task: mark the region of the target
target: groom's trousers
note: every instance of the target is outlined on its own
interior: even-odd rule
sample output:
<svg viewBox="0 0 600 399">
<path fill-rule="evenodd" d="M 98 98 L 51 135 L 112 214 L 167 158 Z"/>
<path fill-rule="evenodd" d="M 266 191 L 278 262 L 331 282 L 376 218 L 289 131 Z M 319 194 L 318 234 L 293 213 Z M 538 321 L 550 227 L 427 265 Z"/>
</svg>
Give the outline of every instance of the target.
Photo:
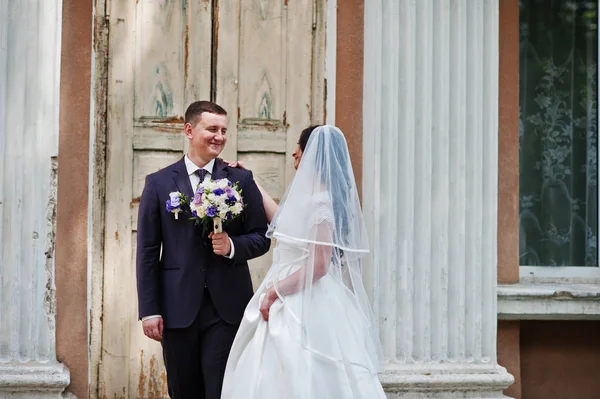
<svg viewBox="0 0 600 399">
<path fill-rule="evenodd" d="M 222 320 L 215 308 L 209 293 L 208 288 L 204 288 L 204 296 L 201 307 L 194 321 L 189 327 L 174 329 L 164 329 L 162 343 L 164 360 L 167 372 L 168 391 L 171 399 L 220 399 L 223 380 L 227 359 L 239 325 L 231 325 Z"/>
</svg>

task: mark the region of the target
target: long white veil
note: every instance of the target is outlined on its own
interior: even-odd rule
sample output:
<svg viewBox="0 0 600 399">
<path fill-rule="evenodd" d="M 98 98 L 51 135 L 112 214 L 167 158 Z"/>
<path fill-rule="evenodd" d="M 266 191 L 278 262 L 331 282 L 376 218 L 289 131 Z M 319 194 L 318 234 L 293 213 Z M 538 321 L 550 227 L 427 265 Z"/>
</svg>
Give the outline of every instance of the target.
<svg viewBox="0 0 600 399">
<path fill-rule="evenodd" d="M 312 133 L 304 150 L 297 173 L 284 195 L 267 233 L 268 237 L 276 238 L 273 266 L 264 281 L 267 286 L 274 285 L 277 292 L 286 309 L 295 321 L 295 330 L 294 336 L 316 361 L 335 362 L 344 367 L 358 367 L 373 374 L 381 370 L 382 360 L 377 324 L 362 282 L 362 259 L 369 254 L 368 239 L 346 141 L 344 135 L 337 127 L 327 125 L 316 128 Z M 349 339 L 345 341 L 364 347 L 364 351 L 338 347 L 330 342 L 341 335 Z M 323 297 L 314 293 L 323 287 L 337 294 L 330 301 L 339 301 L 337 307 L 330 303 L 321 303 Z M 284 254 L 290 247 L 299 255 L 292 260 Z M 324 316 L 322 308 L 337 309 L 335 314 Z M 298 360 L 310 368 L 305 359 Z"/>
</svg>

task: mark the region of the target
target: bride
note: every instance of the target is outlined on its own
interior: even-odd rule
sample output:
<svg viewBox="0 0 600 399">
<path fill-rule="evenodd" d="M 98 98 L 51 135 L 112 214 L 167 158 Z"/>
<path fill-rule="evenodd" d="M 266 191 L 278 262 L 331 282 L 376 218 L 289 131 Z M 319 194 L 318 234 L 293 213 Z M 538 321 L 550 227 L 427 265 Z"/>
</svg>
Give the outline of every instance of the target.
<svg viewBox="0 0 600 399">
<path fill-rule="evenodd" d="M 247 307 L 229 356 L 223 384 L 222 399 L 271 399 L 280 398 L 305 399 L 386 398 L 376 374 L 382 363 L 377 328 L 361 279 L 361 259 L 368 254 L 368 242 L 345 137 L 337 127 L 325 125 L 303 131 L 295 154 L 297 173 L 278 206 L 263 190 L 267 216 L 272 218 L 267 235 L 277 240 L 271 268 Z"/>
</svg>

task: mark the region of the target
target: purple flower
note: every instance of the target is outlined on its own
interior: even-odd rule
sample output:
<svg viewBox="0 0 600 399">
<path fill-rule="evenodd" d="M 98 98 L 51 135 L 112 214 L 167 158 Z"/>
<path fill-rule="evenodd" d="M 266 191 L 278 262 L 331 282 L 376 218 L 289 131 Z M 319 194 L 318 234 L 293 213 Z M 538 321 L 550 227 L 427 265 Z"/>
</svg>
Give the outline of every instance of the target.
<svg viewBox="0 0 600 399">
<path fill-rule="evenodd" d="M 231 186 L 232 188 L 233 184 L 232 182 L 228 180 L 228 181 L 227 183 L 230 188 Z"/>
<path fill-rule="evenodd" d="M 166 201 L 166 208 L 167 212 L 171 212 L 172 210 L 179 209 L 180 207 L 180 197 L 178 192 L 173 192 L 169 194 L 170 199 Z"/>
<path fill-rule="evenodd" d="M 218 213 L 218 208 L 215 206 L 210 206 L 207 210 L 206 215 L 207 213 L 207 216 L 212 218 L 216 216 Z"/>
<path fill-rule="evenodd" d="M 192 210 L 192 216 L 195 218 L 197 218 L 198 214 L 197 216 L 197 212 L 196 210 Z"/>
<path fill-rule="evenodd" d="M 230 197 L 234 196 L 234 192 L 231 188 L 227 187 L 225 190 L 225 194 L 226 193 L 228 197 Z"/>
<path fill-rule="evenodd" d="M 218 188 L 214 190 L 213 189 L 213 194 L 219 196 L 224 194 L 225 193 L 222 188 Z"/>
<path fill-rule="evenodd" d="M 234 196 L 230 196 L 225 200 L 225 204 L 227 204 L 229 206 L 234 206 L 237 201 L 237 200 Z"/>
<path fill-rule="evenodd" d="M 171 206 L 176 207 L 174 208 L 179 207 L 180 203 L 179 193 L 170 193 L 170 200 Z"/>
<path fill-rule="evenodd" d="M 197 192 L 194 197 L 193 202 L 194 204 L 199 205 L 202 203 L 202 194 L 199 192 Z"/>
</svg>

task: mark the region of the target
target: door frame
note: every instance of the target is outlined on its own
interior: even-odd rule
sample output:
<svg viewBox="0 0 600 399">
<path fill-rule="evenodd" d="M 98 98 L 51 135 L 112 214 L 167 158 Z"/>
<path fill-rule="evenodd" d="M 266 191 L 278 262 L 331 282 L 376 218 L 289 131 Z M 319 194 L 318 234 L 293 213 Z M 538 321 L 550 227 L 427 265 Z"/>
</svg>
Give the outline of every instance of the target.
<svg viewBox="0 0 600 399">
<path fill-rule="evenodd" d="M 102 338 L 103 324 L 104 261 L 106 206 L 105 199 L 107 166 L 107 123 L 110 28 L 109 19 L 110 0 L 93 0 L 93 18 L 92 55 L 93 53 L 90 134 L 90 173 L 88 229 L 88 310 L 89 357 L 89 398 L 98 399 L 101 388 Z M 312 0 L 313 8 L 313 55 L 311 76 L 312 94 L 312 106 L 311 123 L 335 123 L 335 115 L 337 16 L 337 0 Z M 212 0 L 213 10 L 218 7 L 219 0 Z M 331 93 L 329 99 L 326 93 Z"/>
<path fill-rule="evenodd" d="M 90 166 L 88 220 L 88 310 L 89 358 L 89 398 L 98 398 L 100 389 L 100 367 L 102 356 L 102 323 L 104 280 L 105 203 L 107 163 L 106 155 L 107 147 L 107 116 L 108 94 L 109 56 L 109 20 L 108 9 L 110 0 L 94 0 L 93 5 L 92 62 L 92 94 L 90 116 Z"/>
</svg>

